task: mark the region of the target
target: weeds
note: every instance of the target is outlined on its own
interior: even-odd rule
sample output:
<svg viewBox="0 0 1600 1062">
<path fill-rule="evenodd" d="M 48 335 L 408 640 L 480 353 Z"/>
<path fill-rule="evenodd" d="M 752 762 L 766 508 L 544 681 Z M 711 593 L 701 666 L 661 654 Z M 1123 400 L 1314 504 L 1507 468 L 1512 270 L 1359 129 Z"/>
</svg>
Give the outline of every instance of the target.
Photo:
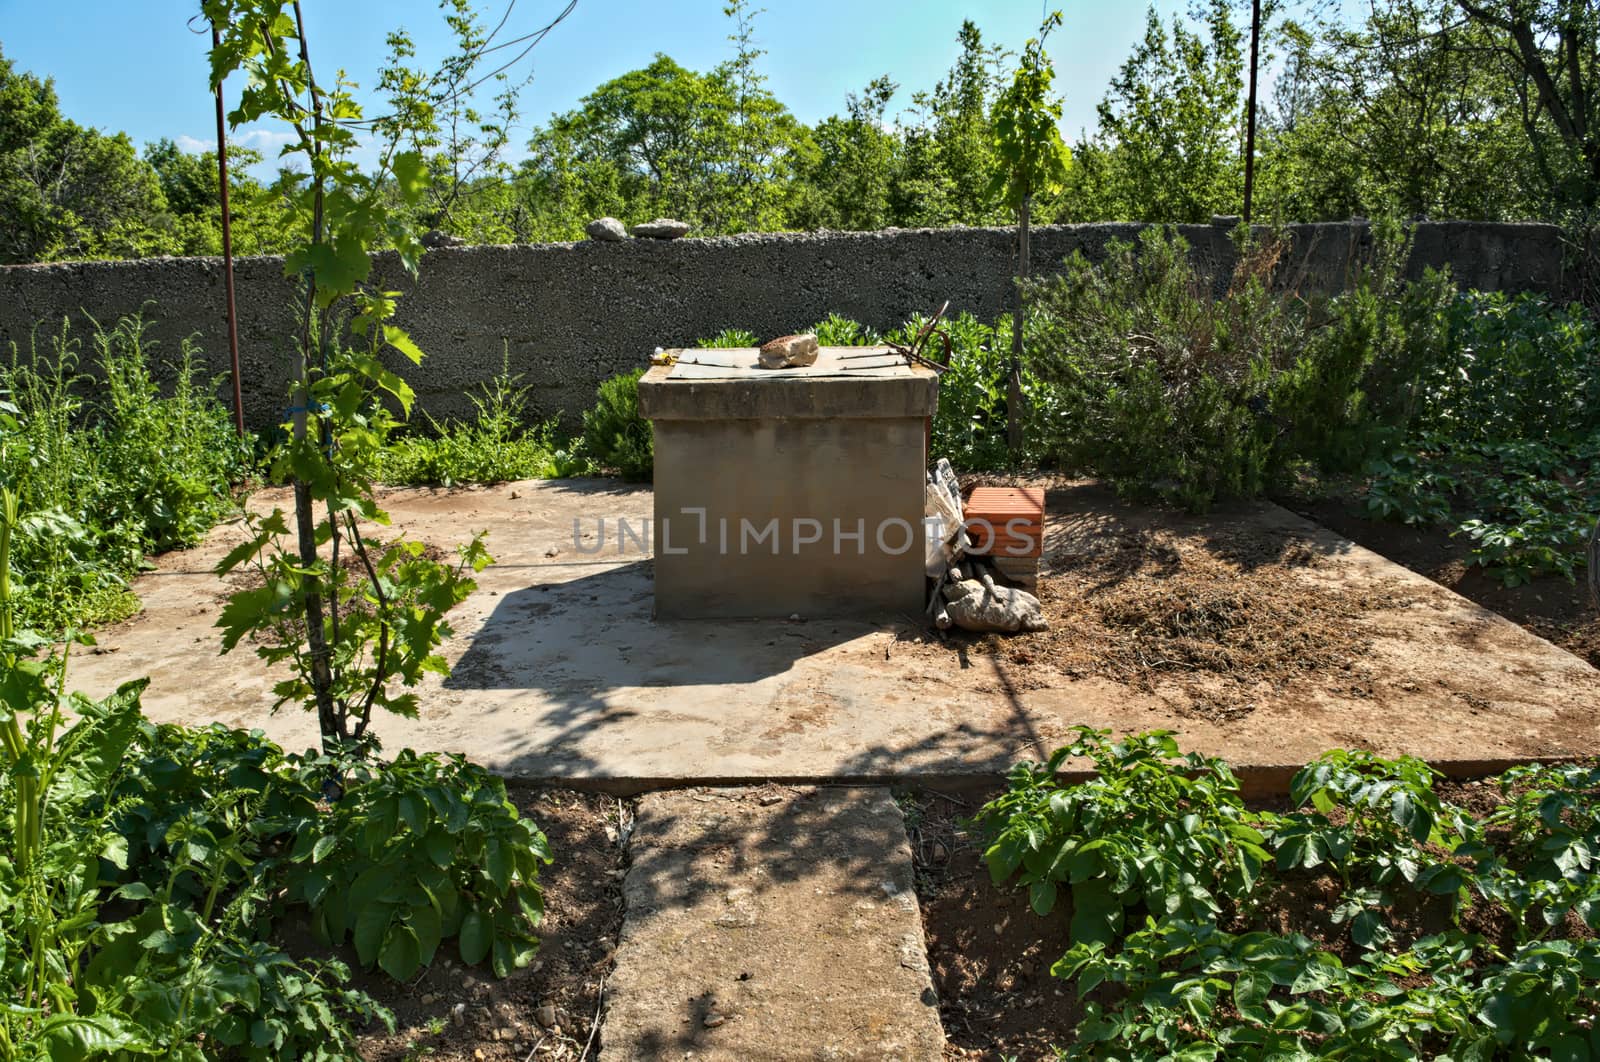
<svg viewBox="0 0 1600 1062">
<path fill-rule="evenodd" d="M 569 447 L 558 442 L 555 422 L 529 423 L 527 395 L 529 387 L 521 383 L 523 376 L 510 374 L 508 353 L 503 353 L 502 370 L 476 394 L 468 394 L 477 414 L 468 421 L 428 419 L 432 433 L 397 436 L 381 452 L 377 474 L 383 482 L 398 485 L 436 484 L 446 486 L 470 483 L 486 484 L 525 479 L 571 476 L 586 471 L 586 463 Z"/>
<path fill-rule="evenodd" d="M 145 566 L 145 554 L 193 545 L 232 507 L 231 490 L 250 471 L 251 443 L 236 436 L 226 412 L 213 396 L 213 382 L 199 378 L 194 346 L 185 340 L 172 366 L 172 384 L 165 394 L 153 377 L 147 322 L 134 315 L 106 328 L 96 325 L 90 340 L 92 360 L 83 366 L 80 343 L 64 322 L 42 351 L 36 341 L 25 358 L 13 345 L 8 364 L 0 364 L 0 481 L 16 492 L 23 515 L 16 528 L 13 545 L 18 623 L 53 632 L 117 620 L 138 608 L 126 580 Z"/>
</svg>

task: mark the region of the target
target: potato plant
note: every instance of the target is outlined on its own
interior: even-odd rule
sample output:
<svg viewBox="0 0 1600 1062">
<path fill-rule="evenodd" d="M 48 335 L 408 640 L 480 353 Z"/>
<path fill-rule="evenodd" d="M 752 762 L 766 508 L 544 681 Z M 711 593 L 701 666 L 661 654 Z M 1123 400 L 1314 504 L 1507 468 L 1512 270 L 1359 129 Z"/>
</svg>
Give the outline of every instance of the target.
<svg viewBox="0 0 1600 1062">
<path fill-rule="evenodd" d="M 1011 773 L 1008 791 L 982 808 L 974 822 L 990 841 L 986 855 L 996 884 L 1027 888 L 1041 914 L 1060 900 L 1074 905 L 1069 938 L 1051 973 L 1074 984 L 1085 999 L 1085 1016 L 1062 1054 L 1081 1059 L 1411 1059 L 1588 1058 L 1600 1056 L 1600 951 L 1595 844 L 1600 843 L 1599 771 L 1592 767 L 1521 767 L 1500 779 L 1506 802 L 1481 819 L 1441 801 L 1432 786 L 1436 774 L 1421 761 L 1336 749 L 1304 767 L 1291 783 L 1293 809 L 1280 814 L 1247 810 L 1225 762 L 1180 752 L 1170 735 L 1157 731 L 1112 741 L 1108 733 L 1080 727 L 1079 739 L 1043 764 L 1021 764 Z M 1266 903 L 1322 874 L 1331 875 L 1340 893 L 1330 926 L 1280 932 L 1253 918 Z M 1406 895 L 1445 897 L 1448 926 L 1423 935 L 1389 926 L 1386 915 Z M 1463 928 L 1459 914 L 1468 904 L 1512 925 L 1495 937 Z M 1058 773 L 1078 757 L 1094 765 L 1092 778 L 1069 784 Z"/>
</svg>

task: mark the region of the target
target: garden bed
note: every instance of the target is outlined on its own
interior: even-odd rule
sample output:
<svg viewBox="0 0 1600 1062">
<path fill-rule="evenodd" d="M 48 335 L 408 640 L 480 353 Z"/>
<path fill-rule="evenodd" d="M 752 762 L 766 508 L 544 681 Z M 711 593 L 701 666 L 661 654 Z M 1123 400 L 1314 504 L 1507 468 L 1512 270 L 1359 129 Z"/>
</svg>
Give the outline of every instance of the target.
<svg viewBox="0 0 1600 1062">
<path fill-rule="evenodd" d="M 1047 1059 L 1070 1044 L 1085 1009 L 1074 984 L 1051 975 L 1050 968 L 1070 947 L 1071 905 L 1065 894 L 1049 914 L 1041 917 L 1030 908 L 1028 891 L 1008 883 L 995 887 L 984 859 L 984 840 L 966 824 L 980 807 L 1004 791 L 999 788 L 955 793 L 923 791 L 904 796 L 930 963 L 946 1033 L 948 1059 Z M 1334 923 L 1341 889 L 1338 877 L 1322 871 L 1290 871 L 1258 897 L 1258 906 L 1246 916 L 1233 911 L 1221 924 L 1229 932 L 1301 933 L 1348 965 L 1360 957 L 1347 926 Z M 1403 890 L 1385 913 L 1395 937 L 1391 950 L 1406 947 L 1421 937 L 1449 930 L 1454 925 L 1448 902 L 1441 896 Z M 1434 788 L 1442 801 L 1480 818 L 1500 807 L 1504 799 L 1493 779 L 1439 781 Z M 1510 919 L 1476 897 L 1459 914 L 1460 927 L 1508 953 L 1516 948 Z M 1547 938 L 1581 940 L 1595 934 L 1571 913 Z M 1115 990 L 1102 986 L 1084 997 L 1104 1004 L 1116 1000 Z M 1287 810 L 1286 800 L 1253 803 L 1274 812 Z"/>
<path fill-rule="evenodd" d="M 534 963 L 499 980 L 485 966 L 465 968 L 450 947 L 440 950 L 441 960 L 424 969 L 414 981 L 400 985 L 378 971 L 355 975 L 357 985 L 395 1012 L 398 1027 L 392 1035 L 381 1030 L 364 1038 L 361 1047 L 365 1062 L 394 1062 L 423 1057 L 449 1062 L 526 1062 L 530 1059 L 580 1059 L 595 1037 L 595 1020 L 622 923 L 621 871 L 624 858 L 617 831 L 632 822 L 629 802 L 595 794 L 553 789 L 510 789 L 509 796 L 547 835 L 554 861 L 541 875 L 546 913 L 538 931 L 542 946 Z M 541 1018 L 555 1018 L 548 1028 Z"/>
</svg>

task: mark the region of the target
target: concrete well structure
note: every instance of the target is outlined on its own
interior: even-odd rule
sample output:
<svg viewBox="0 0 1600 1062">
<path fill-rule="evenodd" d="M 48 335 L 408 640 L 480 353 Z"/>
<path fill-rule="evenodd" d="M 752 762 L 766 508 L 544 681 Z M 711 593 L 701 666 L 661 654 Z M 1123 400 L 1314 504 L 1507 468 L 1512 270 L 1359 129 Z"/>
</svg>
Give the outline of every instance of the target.
<svg viewBox="0 0 1600 1062">
<path fill-rule="evenodd" d="M 882 347 L 824 347 L 812 366 L 773 370 L 758 368 L 756 348 L 679 351 L 676 365 L 652 367 L 639 382 L 640 409 L 654 430 L 654 568 L 656 616 L 663 618 L 825 616 L 920 612 L 924 602 L 923 520 L 927 425 L 937 399 L 937 376 Z"/>
</svg>

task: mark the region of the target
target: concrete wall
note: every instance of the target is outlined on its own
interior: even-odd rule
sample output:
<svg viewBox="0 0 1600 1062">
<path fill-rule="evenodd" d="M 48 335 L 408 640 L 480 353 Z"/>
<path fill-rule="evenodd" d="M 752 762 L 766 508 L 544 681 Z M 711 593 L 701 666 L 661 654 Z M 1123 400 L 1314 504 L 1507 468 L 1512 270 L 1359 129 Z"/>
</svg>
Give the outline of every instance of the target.
<svg viewBox="0 0 1600 1062">
<path fill-rule="evenodd" d="M 398 274 L 393 256 L 379 256 L 379 273 L 404 294 L 399 319 L 430 356 L 420 369 L 407 370 L 423 408 L 438 416 L 471 412 L 464 394 L 499 371 L 504 347 L 513 372 L 524 374 L 535 411 L 546 416 L 564 412 L 571 425 L 604 377 L 644 364 L 653 348 L 687 345 L 727 327 L 744 327 L 766 337 L 802 329 L 834 310 L 884 330 L 949 298 L 952 310 L 991 316 L 1005 308 L 1015 240 L 1007 228 L 743 236 L 721 238 L 442 249 L 427 253 L 416 284 Z M 156 337 L 172 352 L 183 336 L 195 335 L 214 370 L 227 369 L 221 260 L 201 258 L 0 267 L 0 352 L 13 342 L 25 352 L 36 324 L 58 329 L 61 318 L 86 312 L 104 321 L 148 305 Z M 1559 229 L 1548 225 L 1454 222 L 1417 225 L 1410 269 L 1449 263 L 1461 284 L 1478 288 L 1557 290 L 1563 273 Z M 292 291 L 277 258 L 251 258 L 236 263 L 243 386 L 248 422 L 259 428 L 281 420 L 295 330 Z M 1295 226 L 1295 251 L 1311 284 L 1336 285 L 1371 240 L 1364 223 Z M 1037 269 L 1053 268 L 1076 249 L 1095 259 L 1113 238 L 1132 238 L 1137 225 L 1097 224 L 1035 228 L 1032 257 Z M 1234 256 L 1224 227 L 1183 226 L 1197 259 L 1222 276 Z"/>
</svg>

